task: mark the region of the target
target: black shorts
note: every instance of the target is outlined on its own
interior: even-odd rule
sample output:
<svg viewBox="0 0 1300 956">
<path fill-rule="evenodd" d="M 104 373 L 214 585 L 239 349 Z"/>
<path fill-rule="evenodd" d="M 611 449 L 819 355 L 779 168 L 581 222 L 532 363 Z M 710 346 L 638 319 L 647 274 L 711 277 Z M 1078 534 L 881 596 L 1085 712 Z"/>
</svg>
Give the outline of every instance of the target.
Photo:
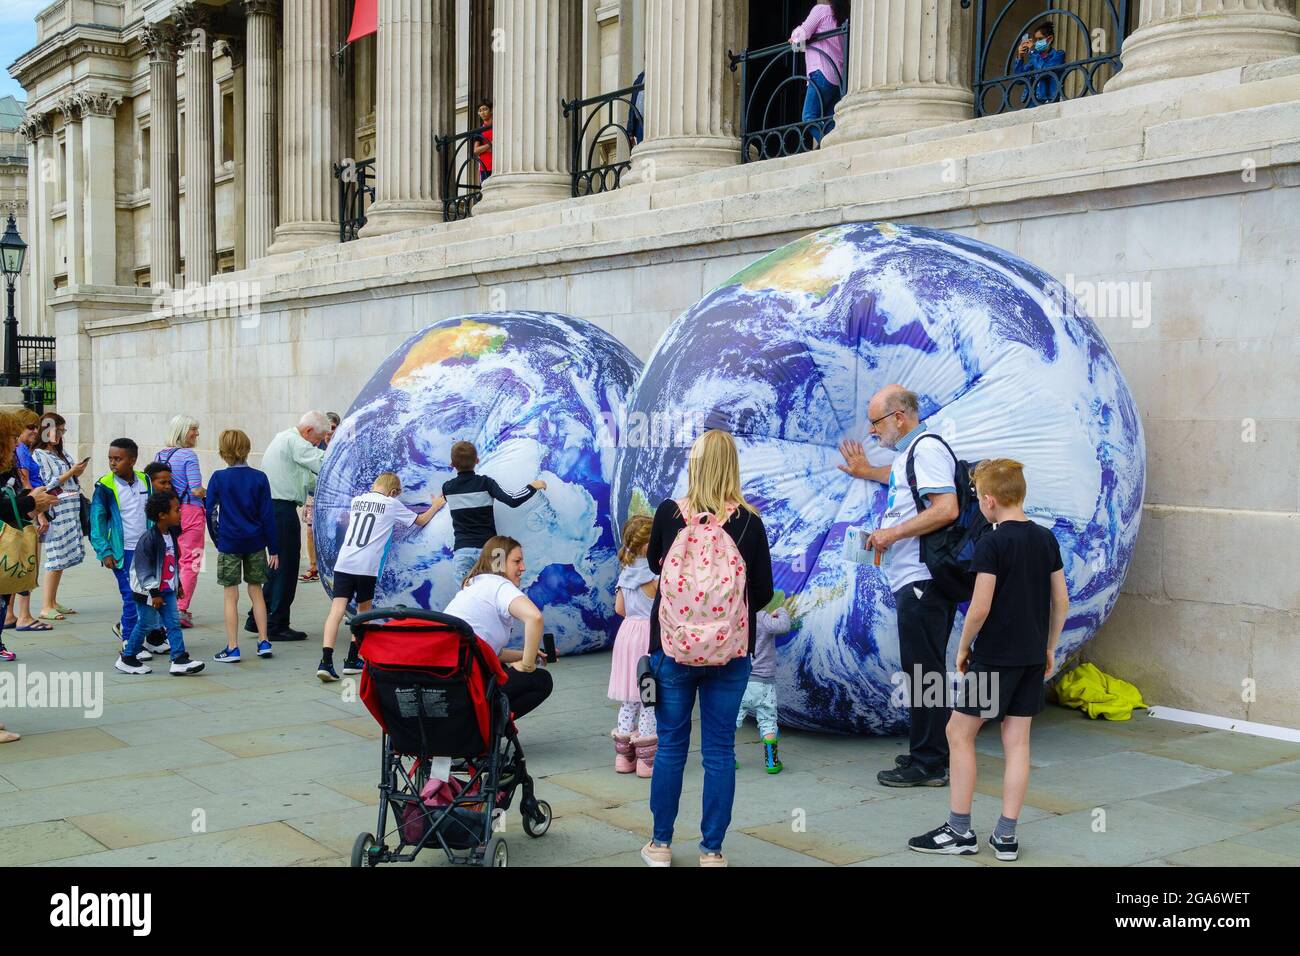
<svg viewBox="0 0 1300 956">
<path fill-rule="evenodd" d="M 346 572 L 336 571 L 333 578 L 333 598 L 346 598 L 350 602 L 354 600 L 359 604 L 373 601 L 376 585 L 376 577 L 372 576 L 354 575 Z"/>
<path fill-rule="evenodd" d="M 1032 717 L 1040 713 L 1044 706 L 1045 664 L 1022 666 L 990 665 L 972 661 L 963 681 L 959 684 L 954 710 L 967 715 L 991 719 L 999 719 L 1005 716 Z"/>
</svg>

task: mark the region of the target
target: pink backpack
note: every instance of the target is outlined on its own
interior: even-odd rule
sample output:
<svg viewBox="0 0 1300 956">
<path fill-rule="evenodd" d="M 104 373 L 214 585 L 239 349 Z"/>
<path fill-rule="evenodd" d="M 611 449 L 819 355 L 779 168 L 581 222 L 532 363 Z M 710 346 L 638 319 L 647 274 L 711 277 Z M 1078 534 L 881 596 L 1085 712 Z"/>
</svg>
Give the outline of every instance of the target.
<svg viewBox="0 0 1300 956">
<path fill-rule="evenodd" d="M 702 524 L 689 512 L 686 499 L 676 502 L 687 526 L 675 538 L 662 565 L 659 618 L 663 651 L 681 664 L 695 666 L 718 666 L 747 655 L 749 646 L 748 615 L 745 563 L 734 540 L 713 514 L 706 514 Z M 729 506 L 726 518 L 730 518 L 736 508 Z"/>
</svg>

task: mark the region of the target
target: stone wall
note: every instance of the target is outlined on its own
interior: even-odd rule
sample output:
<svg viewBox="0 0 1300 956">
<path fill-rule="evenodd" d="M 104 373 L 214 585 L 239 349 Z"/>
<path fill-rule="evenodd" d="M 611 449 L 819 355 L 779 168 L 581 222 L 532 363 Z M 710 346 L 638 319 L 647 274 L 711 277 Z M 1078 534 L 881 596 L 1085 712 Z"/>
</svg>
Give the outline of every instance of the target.
<svg viewBox="0 0 1300 956">
<path fill-rule="evenodd" d="M 1149 451 L 1147 505 L 1135 560 L 1117 609 L 1087 653 L 1104 668 L 1134 681 L 1152 703 L 1295 727 L 1300 696 L 1300 534 L 1300 318 L 1289 296 L 1300 251 L 1300 57 L 1188 79 L 1163 81 L 1073 102 L 828 148 L 818 153 L 735 168 L 266 259 L 226 278 L 259 297 L 256 316 L 173 315 L 153 307 L 151 297 L 105 290 L 55 299 L 60 382 L 81 381 L 59 396 L 84 452 L 102 461 L 108 439 L 128 433 L 152 456 L 174 412 L 200 418 L 205 470 L 218 465 L 211 451 L 221 428 L 242 426 L 259 447 L 309 407 L 343 411 L 382 358 L 414 330 L 447 315 L 491 309 L 546 309 L 582 316 L 613 332 L 644 358 L 673 318 L 733 272 L 794 237 L 837 222 L 880 218 L 950 229 L 1011 250 L 1070 284 L 1135 282 L 1152 307 L 1093 311 L 1120 362 L 1143 414 Z"/>
</svg>

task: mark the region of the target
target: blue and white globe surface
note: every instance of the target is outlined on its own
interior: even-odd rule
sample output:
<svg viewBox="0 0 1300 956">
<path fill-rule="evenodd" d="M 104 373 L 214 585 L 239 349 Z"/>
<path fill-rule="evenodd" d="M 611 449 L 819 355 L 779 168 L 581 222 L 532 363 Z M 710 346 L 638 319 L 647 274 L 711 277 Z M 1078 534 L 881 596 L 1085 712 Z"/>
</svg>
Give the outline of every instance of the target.
<svg viewBox="0 0 1300 956">
<path fill-rule="evenodd" d="M 566 315 L 535 312 L 497 312 L 446 318 L 415 334 L 385 360 L 354 401 L 330 446 L 318 480 L 313 528 L 323 577 L 328 591 L 352 496 L 367 491 L 378 473 L 393 470 L 403 482 L 402 500 L 414 510 L 423 510 L 455 473 L 448 462 L 453 441 L 473 441 L 481 457 L 477 471 L 495 478 L 506 491 L 516 491 L 540 476 L 548 487 L 516 510 L 495 503 L 496 529 L 523 543 L 526 565 L 522 588 L 540 608 L 562 654 L 608 646 L 619 624 L 613 610 L 618 541 L 609 503 L 615 452 L 608 424 L 624 404 L 642 365 L 627 348 L 599 327 Z M 451 560 L 453 537 L 449 510 L 444 508 L 425 528 L 396 529 L 379 577 L 375 606 L 401 604 L 440 611 L 454 594 Z"/>
<path fill-rule="evenodd" d="M 968 461 L 1005 456 L 1025 463 L 1028 516 L 1053 531 L 1061 548 L 1072 604 L 1057 655 L 1058 664 L 1095 634 L 1117 599 L 1137 535 L 1145 476 L 1145 447 L 1139 415 L 1113 355 L 1093 323 L 1050 276 L 1008 252 L 951 233 L 880 222 L 831 227 L 781 248 L 729 279 L 675 321 L 646 364 L 622 432 L 614 485 L 615 509 L 620 520 L 685 492 L 687 446 L 703 427 L 724 427 L 738 440 L 744 494 L 760 509 L 771 541 L 777 597 L 795 596 L 794 628 L 778 640 L 780 717 L 789 726 L 837 732 L 898 733 L 908 724 L 895 681 L 901 667 L 893 599 L 879 568 L 845 560 L 844 542 L 850 529 L 877 527 L 885 507 L 886 485 L 852 478 L 838 469 L 841 438 L 865 438 L 867 401 L 880 386 L 899 382 L 920 395 L 922 419 Z M 868 444 L 870 461 L 877 466 L 892 461 L 893 451 Z"/>
</svg>

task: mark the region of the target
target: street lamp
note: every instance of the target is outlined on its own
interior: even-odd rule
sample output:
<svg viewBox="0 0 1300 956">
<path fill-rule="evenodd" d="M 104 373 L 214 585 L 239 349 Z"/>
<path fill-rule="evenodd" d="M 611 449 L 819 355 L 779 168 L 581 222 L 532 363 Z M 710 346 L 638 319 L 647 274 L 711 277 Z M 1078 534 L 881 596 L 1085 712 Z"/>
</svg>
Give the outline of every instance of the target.
<svg viewBox="0 0 1300 956">
<path fill-rule="evenodd" d="M 7 287 L 7 311 L 5 321 L 5 381 L 8 386 L 15 387 L 20 386 L 18 352 L 18 327 L 15 309 L 15 284 L 22 270 L 27 246 L 18 233 L 14 214 L 10 212 L 4 234 L 0 239 L 0 268 L 3 272 Z"/>
</svg>

